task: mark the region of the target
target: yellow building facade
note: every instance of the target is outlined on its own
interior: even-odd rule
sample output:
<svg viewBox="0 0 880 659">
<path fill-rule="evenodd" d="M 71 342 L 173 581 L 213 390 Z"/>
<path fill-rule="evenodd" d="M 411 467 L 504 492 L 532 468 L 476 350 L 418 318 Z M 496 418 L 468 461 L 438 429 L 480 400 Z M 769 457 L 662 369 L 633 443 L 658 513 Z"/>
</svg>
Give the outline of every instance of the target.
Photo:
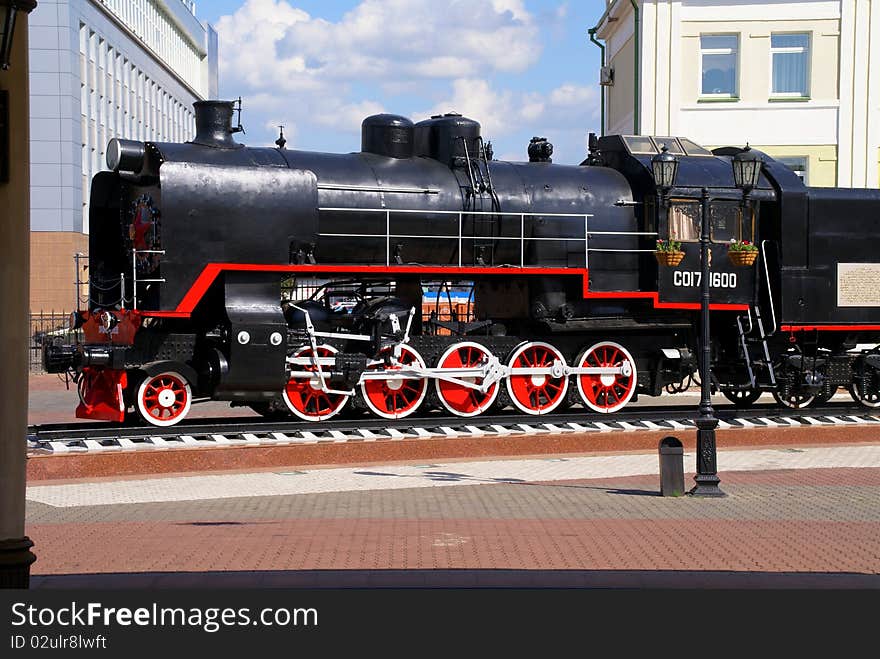
<svg viewBox="0 0 880 659">
<path fill-rule="evenodd" d="M 604 47 L 603 94 L 603 132 L 685 136 L 708 147 L 749 144 L 788 164 L 812 186 L 880 187 L 880 58 L 880 4 L 869 0 L 799 0 L 786 2 L 743 0 L 610 0 L 592 33 Z"/>
</svg>

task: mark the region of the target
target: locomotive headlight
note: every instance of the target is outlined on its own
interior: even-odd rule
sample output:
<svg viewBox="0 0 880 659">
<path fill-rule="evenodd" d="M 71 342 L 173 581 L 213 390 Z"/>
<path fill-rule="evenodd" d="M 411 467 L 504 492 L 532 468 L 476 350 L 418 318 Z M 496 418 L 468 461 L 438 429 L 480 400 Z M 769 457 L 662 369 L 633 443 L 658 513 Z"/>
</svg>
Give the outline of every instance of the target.
<svg viewBox="0 0 880 659">
<path fill-rule="evenodd" d="M 111 330 L 119 323 L 118 319 L 115 315 L 108 311 L 103 311 L 105 312 L 100 313 L 98 317 L 99 323 L 105 330 L 109 332 Z"/>
<path fill-rule="evenodd" d="M 130 140 L 126 140 L 115 138 L 108 143 L 106 155 L 107 166 L 110 170 L 115 171 L 140 172 L 144 162 L 146 150 L 144 143 Z"/>
<path fill-rule="evenodd" d="M 78 329 L 84 324 L 84 320 L 82 315 L 77 311 L 75 311 L 70 314 L 69 319 L 69 329 L 74 330 Z"/>
</svg>

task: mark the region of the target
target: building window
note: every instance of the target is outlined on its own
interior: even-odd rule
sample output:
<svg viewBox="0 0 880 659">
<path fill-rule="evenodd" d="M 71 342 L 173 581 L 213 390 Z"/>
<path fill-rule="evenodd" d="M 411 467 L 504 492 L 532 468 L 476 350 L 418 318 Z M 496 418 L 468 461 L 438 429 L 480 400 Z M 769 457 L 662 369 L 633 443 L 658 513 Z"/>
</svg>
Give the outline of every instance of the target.
<svg viewBox="0 0 880 659">
<path fill-rule="evenodd" d="M 771 34 L 772 80 L 771 95 L 778 96 L 805 97 L 809 96 L 809 34 L 805 33 Z"/>
<path fill-rule="evenodd" d="M 790 169 L 807 185 L 807 179 L 808 175 L 807 168 L 808 159 L 805 157 L 780 157 L 775 160 L 785 165 Z"/>
<path fill-rule="evenodd" d="M 710 97 L 731 98 L 737 98 L 737 81 L 738 35 L 701 35 L 700 39 L 701 47 L 701 95 Z"/>
</svg>

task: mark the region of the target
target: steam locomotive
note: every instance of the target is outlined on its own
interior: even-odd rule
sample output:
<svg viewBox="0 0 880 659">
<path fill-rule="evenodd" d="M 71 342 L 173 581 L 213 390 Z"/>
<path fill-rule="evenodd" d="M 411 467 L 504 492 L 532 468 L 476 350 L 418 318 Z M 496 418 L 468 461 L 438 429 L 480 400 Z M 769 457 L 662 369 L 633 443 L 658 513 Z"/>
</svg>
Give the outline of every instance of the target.
<svg viewBox="0 0 880 659">
<path fill-rule="evenodd" d="M 197 135 L 187 144 L 111 140 L 107 167 L 92 180 L 90 203 L 89 305 L 70 316 L 83 338 L 77 345 L 48 345 L 43 356 L 48 372 L 72 372 L 80 394 L 77 417 L 120 422 L 132 417 L 160 427 L 184 420 L 194 400 L 211 399 L 249 406 L 262 413 L 322 422 L 348 409 L 396 420 L 433 410 L 470 418 L 501 406 L 538 416 L 579 403 L 594 412 L 615 413 L 640 394 L 654 396 L 688 382 L 698 368 L 701 195 L 709 194 L 712 386 L 738 405 L 751 405 L 764 390 L 792 408 L 828 399 L 841 385 L 866 407 L 880 407 L 880 219 L 880 191 L 809 188 L 786 166 L 764 155 L 760 180 L 747 199 L 734 184 L 730 159 L 741 149 L 708 150 L 683 137 L 591 135 L 589 156 L 579 167 L 553 164 L 551 143 L 533 138 L 526 163 L 496 161 L 476 121 L 452 113 L 417 122 L 384 113 L 364 119 L 359 153 L 331 154 L 276 148 L 248 148 L 234 140 L 232 102 L 202 101 L 195 103 Z M 446 291 L 451 285 L 468 292 L 460 314 L 423 313 L 426 291 Z M 679 170 L 674 188 L 658 191 L 650 162 L 661 150 L 675 155 Z M 300 299 L 281 291 L 305 279 L 323 282 L 316 294 Z M 685 252 L 676 265 L 657 254 L 658 242 Z M 742 262 L 738 251 L 751 251 L 755 263 Z"/>
</svg>

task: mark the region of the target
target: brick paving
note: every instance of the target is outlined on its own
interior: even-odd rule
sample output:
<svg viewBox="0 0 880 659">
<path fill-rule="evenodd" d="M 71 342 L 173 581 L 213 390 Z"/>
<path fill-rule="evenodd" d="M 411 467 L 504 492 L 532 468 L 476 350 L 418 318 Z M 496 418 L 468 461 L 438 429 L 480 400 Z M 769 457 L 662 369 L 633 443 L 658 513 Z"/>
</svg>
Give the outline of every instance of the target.
<svg viewBox="0 0 880 659">
<path fill-rule="evenodd" d="M 105 573 L 153 573 L 215 571 L 235 573 L 316 570 L 572 570 L 662 573 L 680 571 L 777 574 L 880 575 L 880 468 L 783 469 L 722 474 L 725 499 L 664 498 L 657 495 L 656 477 L 638 476 L 598 479 L 452 486 L 215 499 L 196 501 L 56 507 L 29 501 L 27 533 L 36 543 L 38 558 L 33 575 Z"/>
</svg>

